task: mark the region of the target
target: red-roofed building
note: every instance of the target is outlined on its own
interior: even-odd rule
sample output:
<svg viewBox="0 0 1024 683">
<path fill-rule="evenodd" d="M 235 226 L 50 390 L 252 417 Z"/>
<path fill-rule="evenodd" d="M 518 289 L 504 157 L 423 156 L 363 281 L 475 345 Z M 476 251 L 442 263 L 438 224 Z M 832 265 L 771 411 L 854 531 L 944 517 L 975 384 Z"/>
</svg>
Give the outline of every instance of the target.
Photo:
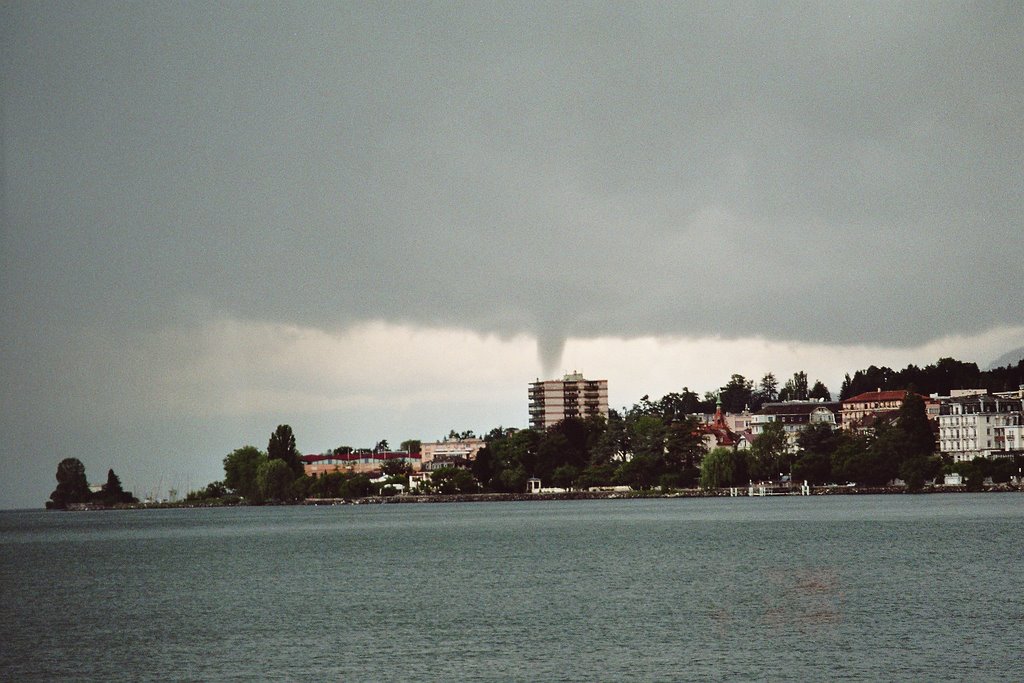
<svg viewBox="0 0 1024 683">
<path fill-rule="evenodd" d="M 866 392 L 842 401 L 841 406 L 841 427 L 846 430 L 870 429 L 880 419 L 890 419 L 896 415 L 909 392 L 905 390 L 890 390 L 884 391 Z M 926 405 L 926 411 L 931 399 L 919 395 Z M 929 418 L 934 419 L 929 411 Z"/>
<path fill-rule="evenodd" d="M 718 447 L 723 447 L 743 449 L 749 448 L 750 439 L 748 434 L 738 433 L 730 429 L 726 417 L 723 412 L 719 401 L 712 422 L 701 425 L 698 429 L 698 433 L 702 436 L 709 451 Z"/>
</svg>

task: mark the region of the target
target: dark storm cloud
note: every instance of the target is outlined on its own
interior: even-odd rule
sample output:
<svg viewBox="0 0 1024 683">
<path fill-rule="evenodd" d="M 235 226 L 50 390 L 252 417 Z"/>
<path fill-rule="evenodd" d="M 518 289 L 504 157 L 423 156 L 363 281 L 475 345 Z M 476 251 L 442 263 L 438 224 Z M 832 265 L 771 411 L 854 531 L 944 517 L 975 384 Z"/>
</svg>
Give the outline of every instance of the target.
<svg viewBox="0 0 1024 683">
<path fill-rule="evenodd" d="M 400 4 L 394 5 L 8 4 L 3 11 L 4 306 L 17 327 L 44 321 L 118 329 L 178 324 L 194 318 L 228 316 L 332 327 L 374 318 L 536 334 L 549 361 L 567 335 L 675 333 L 906 344 L 1007 323 L 1007 301 L 1020 301 L 1022 175 L 1024 167 L 1022 15 L 1017 4 L 743 4 Z"/>
</svg>

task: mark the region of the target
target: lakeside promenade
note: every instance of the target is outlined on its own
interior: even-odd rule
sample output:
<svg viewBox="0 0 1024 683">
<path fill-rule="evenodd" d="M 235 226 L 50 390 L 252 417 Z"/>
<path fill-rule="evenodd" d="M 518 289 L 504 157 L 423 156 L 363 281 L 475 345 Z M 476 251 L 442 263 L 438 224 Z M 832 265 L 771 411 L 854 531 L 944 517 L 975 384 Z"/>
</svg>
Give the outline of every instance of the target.
<svg viewBox="0 0 1024 683">
<path fill-rule="evenodd" d="M 264 503 L 263 506 L 293 505 L 316 506 L 352 505 L 517 502 L 567 500 L 671 499 L 685 498 L 750 497 L 748 487 L 739 487 L 734 490 L 728 488 L 708 489 L 682 489 L 665 492 L 655 490 L 645 491 L 571 491 L 551 493 L 488 493 L 466 494 L 399 494 L 391 496 L 371 496 L 356 498 L 310 498 L 297 501 Z M 845 486 L 811 486 L 809 496 L 891 495 L 918 495 L 971 493 L 966 486 L 935 485 L 926 487 L 918 492 L 911 492 L 902 486 L 849 487 Z M 249 506 L 246 502 L 184 501 L 107 506 L 89 503 L 68 505 L 67 511 L 89 511 L 115 509 L 124 510 Z M 1024 486 L 1013 484 L 998 484 L 985 487 L 973 493 L 1024 493 Z M 799 487 L 794 487 L 790 492 L 774 493 L 772 497 L 785 496 L 801 496 Z"/>
</svg>

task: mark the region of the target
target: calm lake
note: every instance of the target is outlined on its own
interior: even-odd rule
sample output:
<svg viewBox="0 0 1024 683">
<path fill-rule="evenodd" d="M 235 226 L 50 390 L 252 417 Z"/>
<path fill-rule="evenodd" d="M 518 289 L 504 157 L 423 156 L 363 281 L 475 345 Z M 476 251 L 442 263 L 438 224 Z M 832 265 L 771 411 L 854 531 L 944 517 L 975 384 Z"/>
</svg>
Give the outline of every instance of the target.
<svg viewBox="0 0 1024 683">
<path fill-rule="evenodd" d="M 677 499 L 172 510 L 74 513 L 0 512 L 0 680 L 346 681 L 877 680 L 1021 681 L 1024 625 L 1024 496 L 1015 493 L 746 499 Z"/>
</svg>

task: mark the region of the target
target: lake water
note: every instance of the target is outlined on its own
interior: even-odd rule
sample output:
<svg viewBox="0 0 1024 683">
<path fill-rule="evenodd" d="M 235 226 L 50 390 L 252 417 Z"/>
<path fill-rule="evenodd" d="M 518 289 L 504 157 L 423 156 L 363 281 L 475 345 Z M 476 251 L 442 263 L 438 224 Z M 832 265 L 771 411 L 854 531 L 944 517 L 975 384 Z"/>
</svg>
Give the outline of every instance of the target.
<svg viewBox="0 0 1024 683">
<path fill-rule="evenodd" d="M 0 680 L 348 681 L 877 680 L 1022 681 L 1024 496 L 1017 494 L 580 501 L 133 511 L 80 513 L 0 512 Z"/>
</svg>

